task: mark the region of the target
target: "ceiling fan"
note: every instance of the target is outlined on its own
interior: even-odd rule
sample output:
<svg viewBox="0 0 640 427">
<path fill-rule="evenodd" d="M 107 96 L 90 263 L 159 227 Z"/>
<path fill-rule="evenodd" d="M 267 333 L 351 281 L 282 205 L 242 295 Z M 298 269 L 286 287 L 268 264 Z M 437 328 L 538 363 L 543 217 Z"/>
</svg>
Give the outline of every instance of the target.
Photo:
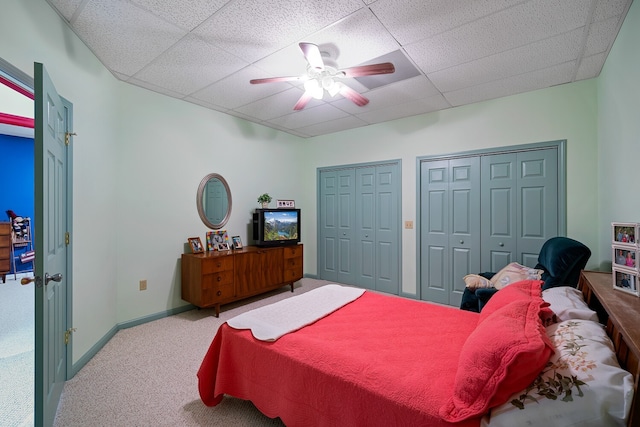
<svg viewBox="0 0 640 427">
<path fill-rule="evenodd" d="M 339 93 L 359 106 L 364 106 L 370 101 L 356 91 L 337 79 L 394 73 L 395 69 L 393 64 L 389 62 L 339 69 L 329 58 L 324 58 L 318 46 L 312 43 L 300 42 L 299 46 L 308 63 L 306 73 L 300 76 L 278 77 L 249 80 L 251 84 L 291 81 L 304 81 L 305 91 L 295 105 L 293 110 L 302 110 L 312 98 L 322 99 L 325 91 L 332 97 Z"/>
</svg>

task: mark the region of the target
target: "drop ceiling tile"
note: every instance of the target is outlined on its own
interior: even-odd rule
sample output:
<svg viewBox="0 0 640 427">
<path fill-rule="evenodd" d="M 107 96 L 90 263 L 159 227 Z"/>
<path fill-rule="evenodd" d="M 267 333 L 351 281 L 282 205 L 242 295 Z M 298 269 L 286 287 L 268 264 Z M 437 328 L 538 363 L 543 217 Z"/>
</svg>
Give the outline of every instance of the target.
<svg viewBox="0 0 640 427">
<path fill-rule="evenodd" d="M 93 1 L 86 4 L 75 21 L 74 28 L 76 32 L 96 55 L 109 69 L 129 76 L 133 75 L 156 57 L 174 44 L 185 35 L 185 31 L 128 2 L 118 1 L 107 1 L 103 2 Z"/>
<path fill-rule="evenodd" d="M 570 62 L 545 69 L 523 74 L 484 84 L 450 92 L 444 93 L 445 98 L 454 106 L 464 105 L 482 101 L 516 94 L 539 89 L 570 82 L 575 70 L 575 60 Z"/>
<path fill-rule="evenodd" d="M 438 94 L 433 96 L 410 102 L 385 108 L 368 111 L 355 115 L 359 118 L 372 124 L 384 122 L 400 118 L 413 116 L 432 112 L 449 108 L 451 106 L 442 95 Z"/>
<path fill-rule="evenodd" d="M 183 95 L 161 86 L 159 86 L 149 82 L 139 80 L 134 77 L 129 77 L 127 82 L 146 89 L 159 93 L 175 98 L 182 99 Z"/>
<path fill-rule="evenodd" d="M 621 15 L 626 12 L 628 8 L 632 2 L 632 0 L 596 0 L 596 7 L 593 16 L 592 22 L 602 21 L 617 15 Z"/>
<path fill-rule="evenodd" d="M 305 2 L 298 0 L 244 0 L 230 2 L 217 13 L 199 27 L 194 32 L 214 44 L 241 57 L 249 62 L 253 62 L 302 38 L 325 27 L 363 7 L 359 0 L 338 0 L 315 2 Z"/>
<path fill-rule="evenodd" d="M 59 14 L 63 16 L 67 21 L 71 21 L 73 15 L 76 11 L 78 7 L 85 0 L 48 0 L 46 1 L 54 7 L 54 8 L 58 10 Z"/>
<path fill-rule="evenodd" d="M 303 127 L 296 130 L 304 133 L 309 136 L 317 136 L 341 131 L 366 126 L 368 125 L 368 123 L 354 116 L 349 116 L 341 118 L 321 123 Z"/>
<path fill-rule="evenodd" d="M 553 0 L 532 0 L 477 20 L 466 25 L 405 47 L 408 54 L 423 71 L 427 74 L 518 47 L 584 26 L 584 22 L 589 13 L 585 0 L 567 0 L 560 2 Z"/>
<path fill-rule="evenodd" d="M 426 39 L 461 26 L 521 2 L 521 0 L 488 0 L 480 2 L 474 1 L 427 0 L 379 0 L 371 5 L 371 8 L 391 34 L 403 45 Z"/>
<path fill-rule="evenodd" d="M 367 111 L 385 108 L 405 103 L 409 100 L 416 100 L 431 97 L 439 93 L 432 83 L 425 76 L 421 75 L 392 84 L 374 89 L 364 95 L 371 101 L 364 107 Z M 342 110 L 352 114 L 358 114 L 363 113 L 363 108 L 356 105 L 348 99 L 343 98 L 333 102 L 331 104 Z"/>
<path fill-rule="evenodd" d="M 261 121 L 268 120 L 287 115 L 292 113 L 294 106 L 302 95 L 303 91 L 297 88 L 291 88 L 271 96 L 266 97 L 234 109 L 234 110 Z M 320 105 L 321 101 L 311 100 L 308 105 L 308 108 L 313 106 Z"/>
<path fill-rule="evenodd" d="M 522 74 L 528 71 L 545 68 L 577 58 L 581 49 L 584 31 L 580 28 L 560 35 L 542 40 L 528 45 L 485 57 L 440 71 L 428 74 L 429 78 L 441 92 L 448 92 Z"/>
<path fill-rule="evenodd" d="M 345 112 L 328 104 L 324 104 L 316 107 L 307 107 L 300 111 L 295 111 L 289 114 L 269 120 L 267 121 L 270 123 L 292 129 L 298 129 L 315 124 L 326 122 L 348 116 Z"/>
<path fill-rule="evenodd" d="M 579 66 L 575 79 L 576 81 L 581 80 L 592 78 L 599 76 L 605 62 L 607 55 L 606 51 L 595 55 L 583 58 Z"/>
<path fill-rule="evenodd" d="M 261 75 L 261 71 L 253 66 L 249 66 L 193 94 L 192 97 L 206 101 L 214 105 L 224 106 L 228 108 L 233 109 L 267 97 L 291 88 L 291 84 L 286 82 L 266 84 L 259 84 L 253 85 L 248 82 Z"/>
<path fill-rule="evenodd" d="M 188 35 L 181 40 L 133 76 L 139 80 L 155 84 L 185 95 L 190 94 L 247 66 L 246 62 L 192 35 Z"/>
<path fill-rule="evenodd" d="M 182 28 L 189 30 L 196 27 L 216 12 L 229 1 L 227 0 L 189 0 L 187 5 L 184 0 L 130 0 L 130 1 L 171 23 Z"/>
<path fill-rule="evenodd" d="M 585 49 L 584 55 L 589 56 L 603 52 L 608 51 L 614 40 L 619 29 L 620 17 L 616 16 L 605 20 L 594 23 L 590 26 Z"/>
</svg>

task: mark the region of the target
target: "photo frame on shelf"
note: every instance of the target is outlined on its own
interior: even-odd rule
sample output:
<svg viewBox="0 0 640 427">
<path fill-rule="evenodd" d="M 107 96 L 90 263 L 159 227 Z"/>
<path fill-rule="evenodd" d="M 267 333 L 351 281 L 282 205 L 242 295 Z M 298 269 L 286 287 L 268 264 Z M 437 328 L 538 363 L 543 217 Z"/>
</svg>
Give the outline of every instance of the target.
<svg viewBox="0 0 640 427">
<path fill-rule="evenodd" d="M 614 222 L 612 225 L 612 240 L 614 244 L 623 245 L 637 246 L 637 237 L 639 232 L 639 228 L 640 224 L 636 223 L 618 223 Z"/>
<path fill-rule="evenodd" d="M 612 266 L 620 268 L 631 269 L 635 271 L 636 273 L 640 272 L 638 264 L 638 260 L 640 259 L 640 251 L 636 248 L 631 247 L 622 245 L 612 245 L 613 254 L 612 255 Z"/>
<path fill-rule="evenodd" d="M 242 249 L 243 247 L 242 241 L 240 236 L 233 236 L 232 239 L 233 249 Z"/>
<path fill-rule="evenodd" d="M 293 200 L 277 200 L 277 208 L 295 208 L 295 201 Z"/>
<path fill-rule="evenodd" d="M 629 270 L 620 269 L 614 267 L 612 272 L 613 284 L 613 288 L 633 295 L 640 296 L 638 288 L 638 276 L 635 271 Z"/>
<path fill-rule="evenodd" d="M 226 230 L 216 230 L 207 232 L 207 250 L 211 251 L 224 250 L 228 250 L 229 246 L 229 239 L 228 234 Z M 222 243 L 225 243 L 227 249 L 220 249 Z"/>
<path fill-rule="evenodd" d="M 218 243 L 216 249 L 218 251 L 226 251 L 230 250 L 229 244 L 228 242 L 224 242 L 222 243 Z"/>
<path fill-rule="evenodd" d="M 195 254 L 203 253 L 204 252 L 204 248 L 202 243 L 200 237 L 192 237 L 187 239 L 191 248 L 192 253 Z"/>
</svg>

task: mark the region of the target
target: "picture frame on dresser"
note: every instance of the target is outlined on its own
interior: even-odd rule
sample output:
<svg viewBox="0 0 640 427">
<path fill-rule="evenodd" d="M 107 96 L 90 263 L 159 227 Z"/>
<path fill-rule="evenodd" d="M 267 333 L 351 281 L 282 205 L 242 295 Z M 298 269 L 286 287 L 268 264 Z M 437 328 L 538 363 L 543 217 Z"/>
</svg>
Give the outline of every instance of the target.
<svg viewBox="0 0 640 427">
<path fill-rule="evenodd" d="M 626 245 L 615 245 L 615 243 L 612 247 L 613 254 L 612 255 L 612 266 L 614 267 L 634 270 L 636 273 L 640 272 L 638 264 L 638 259 L 640 259 L 640 251 L 638 248 L 625 246 Z"/>
<path fill-rule="evenodd" d="M 636 271 L 619 268 L 615 268 L 615 266 L 612 270 L 613 288 L 617 290 L 621 291 L 638 296 L 640 296 L 638 289 L 638 275 Z"/>
<path fill-rule="evenodd" d="M 636 223 L 621 223 L 613 222 L 612 225 L 612 240 L 614 244 L 621 245 L 637 246 L 637 237 L 639 233 L 639 228 L 640 224 Z"/>
<path fill-rule="evenodd" d="M 206 236 L 207 246 L 207 250 L 210 251 L 229 250 L 229 239 L 228 234 L 226 230 L 214 230 L 207 232 Z M 225 246 L 221 244 L 227 245 Z"/>
<path fill-rule="evenodd" d="M 243 247 L 242 241 L 240 236 L 234 236 L 232 237 L 233 249 L 242 249 Z"/>
<path fill-rule="evenodd" d="M 204 248 L 202 243 L 200 237 L 192 237 L 187 239 L 191 248 L 192 253 L 195 254 L 203 253 L 204 252 Z"/>
</svg>

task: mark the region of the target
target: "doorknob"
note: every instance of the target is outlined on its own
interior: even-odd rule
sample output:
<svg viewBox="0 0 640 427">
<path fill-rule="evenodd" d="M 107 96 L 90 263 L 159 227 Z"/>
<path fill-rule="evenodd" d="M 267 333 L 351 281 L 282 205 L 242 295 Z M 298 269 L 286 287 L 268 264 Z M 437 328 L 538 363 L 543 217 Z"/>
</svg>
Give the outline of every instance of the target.
<svg viewBox="0 0 640 427">
<path fill-rule="evenodd" d="M 26 278 L 26 277 L 21 279 L 21 283 L 22 285 L 26 285 L 32 282 L 35 282 L 36 287 L 42 287 L 42 280 L 40 276 L 34 276 L 36 277 Z M 46 285 L 52 280 L 56 282 L 61 282 L 62 278 L 63 277 L 61 273 L 57 273 L 52 276 L 50 276 L 47 272 L 45 275 L 45 285 Z"/>
<path fill-rule="evenodd" d="M 45 286 L 52 280 L 56 282 L 60 282 L 62 279 L 62 275 L 61 273 L 57 273 L 52 276 L 51 276 L 47 273 L 45 273 Z"/>
<path fill-rule="evenodd" d="M 504 245 L 503 241 L 502 243 L 501 241 L 499 244 L 500 247 L 503 247 Z"/>
</svg>

